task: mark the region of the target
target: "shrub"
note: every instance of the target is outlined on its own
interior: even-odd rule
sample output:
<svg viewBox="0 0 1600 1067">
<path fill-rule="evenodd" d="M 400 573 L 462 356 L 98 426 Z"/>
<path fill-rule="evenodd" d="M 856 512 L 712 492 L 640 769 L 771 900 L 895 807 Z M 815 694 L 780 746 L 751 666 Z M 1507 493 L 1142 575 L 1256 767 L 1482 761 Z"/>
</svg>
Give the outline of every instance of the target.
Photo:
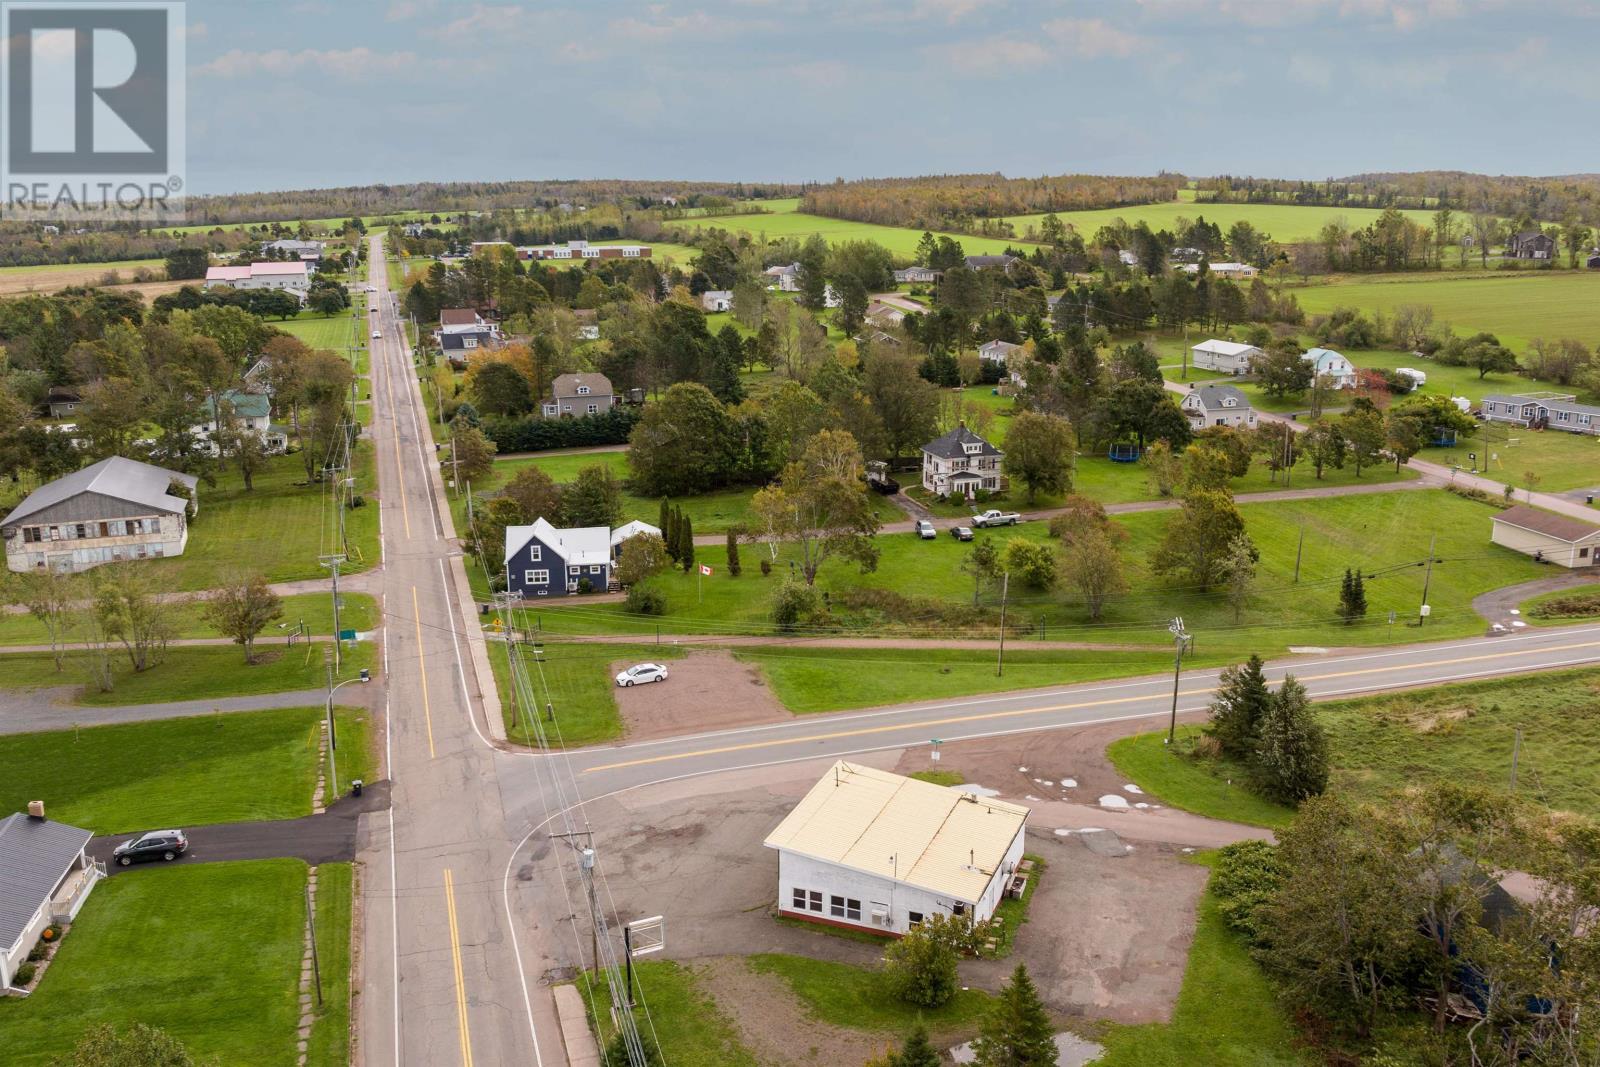
<svg viewBox="0 0 1600 1067">
<path fill-rule="evenodd" d="M 760 559 L 760 571 L 763 577 L 770 576 L 772 569 L 771 559 L 764 557 Z"/>
<path fill-rule="evenodd" d="M 1528 611 L 1529 615 L 1538 618 L 1583 618 L 1600 615 L 1600 589 L 1558 597 L 1534 606 Z"/>
<path fill-rule="evenodd" d="M 1217 899 L 1219 911 L 1227 924 L 1254 944 L 1258 944 L 1266 931 L 1264 906 L 1270 903 L 1282 883 L 1284 874 L 1275 846 L 1263 841 L 1251 840 L 1228 845 L 1219 850 L 1209 887 Z"/>
<path fill-rule="evenodd" d="M 820 620 L 823 610 L 820 595 L 816 589 L 793 577 L 784 580 L 777 590 L 773 600 L 772 619 L 779 630 L 787 632 Z"/>
<path fill-rule="evenodd" d="M 628 611 L 635 614 L 659 616 L 666 614 L 666 597 L 662 591 L 651 586 L 636 584 L 628 588 L 625 605 Z"/>
<path fill-rule="evenodd" d="M 60 938 L 61 931 L 59 925 L 51 924 L 42 931 L 41 939 L 47 942 L 55 941 Z"/>
<path fill-rule="evenodd" d="M 547 419 L 531 416 L 516 418 L 488 417 L 483 419 L 482 429 L 501 453 L 544 450 L 559 448 L 628 443 L 629 436 L 638 417 L 638 409 L 630 407 L 614 407 L 606 412 L 597 415 L 558 419 Z"/>
<path fill-rule="evenodd" d="M 35 946 L 30 951 L 27 958 L 29 961 L 36 962 L 44 959 L 48 952 L 48 948 L 46 944 L 42 942 Z"/>
<path fill-rule="evenodd" d="M 959 981 L 957 953 L 938 932 L 925 923 L 888 947 L 884 959 L 884 973 L 891 991 L 900 999 L 925 1008 L 938 1008 L 950 1000 L 957 990 Z"/>
<path fill-rule="evenodd" d="M 37 970 L 36 964 L 32 962 L 23 962 L 16 970 L 13 981 L 17 987 L 26 987 L 33 979 Z"/>
<path fill-rule="evenodd" d="M 1004 555 L 1006 569 L 1023 585 L 1031 589 L 1046 590 L 1055 585 L 1057 578 L 1056 556 L 1051 546 L 1017 539 L 1009 542 Z"/>
<path fill-rule="evenodd" d="M 579 594 L 589 594 L 593 592 L 595 587 L 592 581 L 586 576 L 579 579 L 577 586 Z"/>
</svg>

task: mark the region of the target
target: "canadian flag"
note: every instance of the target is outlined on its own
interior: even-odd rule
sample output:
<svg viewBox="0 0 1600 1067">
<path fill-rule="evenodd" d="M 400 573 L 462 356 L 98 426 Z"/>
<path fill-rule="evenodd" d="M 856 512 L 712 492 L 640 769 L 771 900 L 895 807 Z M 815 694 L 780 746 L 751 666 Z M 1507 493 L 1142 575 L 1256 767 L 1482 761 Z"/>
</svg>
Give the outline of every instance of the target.
<svg viewBox="0 0 1600 1067">
<path fill-rule="evenodd" d="M 700 565 L 699 569 L 702 576 L 711 576 L 713 573 L 713 568 L 708 565 Z"/>
</svg>

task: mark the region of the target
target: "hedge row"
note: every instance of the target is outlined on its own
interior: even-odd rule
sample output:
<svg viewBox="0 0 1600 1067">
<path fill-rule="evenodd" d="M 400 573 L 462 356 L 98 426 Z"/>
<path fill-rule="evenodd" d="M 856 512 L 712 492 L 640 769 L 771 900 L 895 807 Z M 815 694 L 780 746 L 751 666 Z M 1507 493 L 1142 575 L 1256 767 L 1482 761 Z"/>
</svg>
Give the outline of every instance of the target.
<svg viewBox="0 0 1600 1067">
<path fill-rule="evenodd" d="M 571 418 L 548 419 L 532 416 L 517 418 L 485 417 L 480 427 L 495 444 L 499 453 L 522 452 L 603 445 L 626 444 L 639 415 L 638 407 L 615 407 L 604 413 Z"/>
</svg>

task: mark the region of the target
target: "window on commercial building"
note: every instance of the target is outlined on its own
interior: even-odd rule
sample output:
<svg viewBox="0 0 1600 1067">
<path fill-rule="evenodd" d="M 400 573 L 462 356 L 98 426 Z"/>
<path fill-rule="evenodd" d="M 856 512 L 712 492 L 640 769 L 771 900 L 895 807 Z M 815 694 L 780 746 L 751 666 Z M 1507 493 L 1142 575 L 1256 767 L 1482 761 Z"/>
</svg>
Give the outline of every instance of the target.
<svg viewBox="0 0 1600 1067">
<path fill-rule="evenodd" d="M 793 891 L 793 907 L 797 910 L 805 910 L 807 906 L 807 891 L 796 887 Z"/>
<path fill-rule="evenodd" d="M 924 920 L 924 916 L 922 912 L 910 911 L 908 914 L 909 927 L 915 928 L 921 925 Z"/>
<path fill-rule="evenodd" d="M 859 900 L 835 895 L 830 897 L 830 916 L 860 921 L 861 913 L 861 906 Z"/>
</svg>

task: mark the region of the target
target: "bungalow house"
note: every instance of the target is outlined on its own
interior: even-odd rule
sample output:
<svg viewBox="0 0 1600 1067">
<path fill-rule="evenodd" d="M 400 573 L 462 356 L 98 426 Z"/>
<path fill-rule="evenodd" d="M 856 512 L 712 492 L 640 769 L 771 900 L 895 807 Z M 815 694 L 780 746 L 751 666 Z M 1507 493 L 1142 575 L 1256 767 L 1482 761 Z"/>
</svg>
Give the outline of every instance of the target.
<svg viewBox="0 0 1600 1067">
<path fill-rule="evenodd" d="M 609 538 L 611 556 L 614 561 L 619 559 L 623 546 L 628 540 L 641 535 L 651 535 L 659 538 L 663 535 L 660 529 L 650 524 L 635 520 L 612 530 Z"/>
<path fill-rule="evenodd" d="M 764 271 L 764 275 L 769 281 L 769 286 L 775 286 L 777 290 L 787 292 L 798 292 L 800 288 L 799 279 L 800 268 L 798 263 L 769 267 Z"/>
<path fill-rule="evenodd" d="M 1254 429 L 1257 423 L 1257 416 L 1244 394 L 1235 386 L 1224 384 L 1204 384 L 1195 386 L 1182 399 L 1180 406 L 1189 419 L 1192 428 L 1197 431 L 1212 426 L 1226 426 L 1242 429 Z"/>
<path fill-rule="evenodd" d="M 994 267 L 1009 269 L 1012 264 L 1019 261 L 1018 257 L 1007 254 L 997 255 L 970 255 L 964 257 L 964 263 L 967 268 L 973 270 Z"/>
<path fill-rule="evenodd" d="M 1312 364 L 1314 378 L 1324 378 L 1330 381 L 1335 389 L 1350 389 L 1355 387 L 1357 382 L 1356 370 L 1346 357 L 1332 350 L 1317 347 L 1311 349 L 1302 355 L 1303 360 Z"/>
<path fill-rule="evenodd" d="M 1140 264 L 1137 254 L 1130 250 L 1123 249 L 1118 251 L 1118 259 L 1121 265 L 1129 267 L 1136 267 Z"/>
<path fill-rule="evenodd" d="M 924 283 L 931 283 L 937 281 L 942 272 L 923 266 L 913 266 L 903 269 L 894 271 L 895 281 L 899 284 L 909 283 L 913 284 Z"/>
<path fill-rule="evenodd" d="M 871 301 L 863 317 L 869 322 L 878 327 L 890 327 L 900 325 L 908 313 L 902 308 L 879 301 Z"/>
<path fill-rule="evenodd" d="M 575 417 L 600 414 L 611 409 L 618 402 L 610 379 L 601 373 L 579 372 L 558 375 L 552 383 L 552 398 L 542 403 L 542 413 L 546 418 L 563 417 Z"/>
<path fill-rule="evenodd" d="M 1221 262 L 1208 264 L 1209 273 L 1217 277 L 1232 280 L 1247 280 L 1255 278 L 1259 272 L 1257 268 L 1251 264 L 1235 262 Z M 1188 263 L 1179 268 L 1182 272 L 1190 274 L 1198 274 L 1200 267 L 1200 263 Z"/>
<path fill-rule="evenodd" d="M 570 240 L 563 245 L 517 246 L 516 253 L 520 259 L 541 261 L 552 260 L 576 260 L 585 262 L 597 260 L 622 259 L 647 259 L 652 257 L 652 247 L 647 245 L 618 244 L 594 245 L 585 240 Z"/>
<path fill-rule="evenodd" d="M 704 311 L 712 313 L 730 311 L 732 304 L 732 292 L 728 290 L 709 290 L 701 294 L 701 304 Z"/>
<path fill-rule="evenodd" d="M 74 388 L 65 386 L 52 386 L 47 393 L 45 405 L 50 418 L 57 419 L 71 416 L 76 412 L 82 401 L 81 393 Z"/>
<path fill-rule="evenodd" d="M 1554 238 L 1538 230 L 1529 230 L 1514 234 L 1508 239 L 1504 253 L 1507 258 L 1538 260 L 1550 260 L 1555 257 L 1556 243 Z"/>
<path fill-rule="evenodd" d="M 979 490 L 994 492 L 1005 488 L 1000 466 L 1004 453 L 963 424 L 923 446 L 922 483 L 924 489 L 941 496 L 972 496 Z"/>
<path fill-rule="evenodd" d="M 1482 401 L 1481 412 L 1486 421 L 1507 422 L 1533 429 L 1551 428 L 1588 435 L 1600 435 L 1600 407 L 1576 403 L 1574 395 L 1551 392 L 1533 392 L 1524 394 L 1487 394 Z"/>
<path fill-rule="evenodd" d="M 277 251 L 280 259 L 299 260 L 315 265 L 319 263 L 324 254 L 325 246 L 323 242 L 285 239 L 262 243 L 261 251 L 264 256 Z"/>
<path fill-rule="evenodd" d="M 1011 353 L 1022 351 L 1022 346 L 1002 340 L 995 339 L 980 345 L 978 349 L 978 354 L 981 361 L 997 363 L 1003 366 L 1007 363 Z"/>
<path fill-rule="evenodd" d="M 1491 542 L 1540 560 L 1551 562 L 1569 568 L 1600 567 L 1600 526 L 1526 505 L 1517 505 L 1492 516 Z"/>
<path fill-rule="evenodd" d="M 0 992 L 13 988 L 16 974 L 48 925 L 72 922 L 97 882 L 107 874 L 104 866 L 88 857 L 85 848 L 93 836 L 93 832 L 46 819 L 42 802 L 30 802 L 27 814 L 13 813 L 0 820 Z"/>
<path fill-rule="evenodd" d="M 121 457 L 110 457 L 37 488 L 0 522 L 0 540 L 4 541 L 8 568 L 18 572 L 49 568 L 76 573 L 109 562 L 181 555 L 187 543 L 189 510 L 194 506 L 198 477 Z M 189 500 L 170 492 L 175 485 L 185 487 Z"/>
<path fill-rule="evenodd" d="M 288 437 L 282 427 L 272 425 L 270 417 L 270 397 L 263 393 L 229 390 L 221 396 L 224 411 L 230 413 L 240 430 L 253 433 L 267 452 L 274 454 L 286 450 Z M 209 397 L 203 402 L 200 413 L 202 421 L 191 427 L 191 432 L 198 440 L 199 445 L 214 455 L 220 454 L 220 447 L 214 437 L 220 429 L 213 400 Z"/>
<path fill-rule="evenodd" d="M 531 525 L 508 527 L 505 532 L 505 559 L 507 591 L 522 598 L 559 597 L 584 591 L 582 583 L 588 582 L 588 592 L 608 590 L 613 559 L 610 528 L 605 526 L 565 529 L 557 529 L 541 517 Z"/>
<path fill-rule="evenodd" d="M 1264 354 L 1260 348 L 1252 345 L 1214 339 L 1209 339 L 1191 347 L 1192 363 L 1196 368 L 1222 371 L 1241 376 L 1250 372 L 1253 361 Z"/>
</svg>

